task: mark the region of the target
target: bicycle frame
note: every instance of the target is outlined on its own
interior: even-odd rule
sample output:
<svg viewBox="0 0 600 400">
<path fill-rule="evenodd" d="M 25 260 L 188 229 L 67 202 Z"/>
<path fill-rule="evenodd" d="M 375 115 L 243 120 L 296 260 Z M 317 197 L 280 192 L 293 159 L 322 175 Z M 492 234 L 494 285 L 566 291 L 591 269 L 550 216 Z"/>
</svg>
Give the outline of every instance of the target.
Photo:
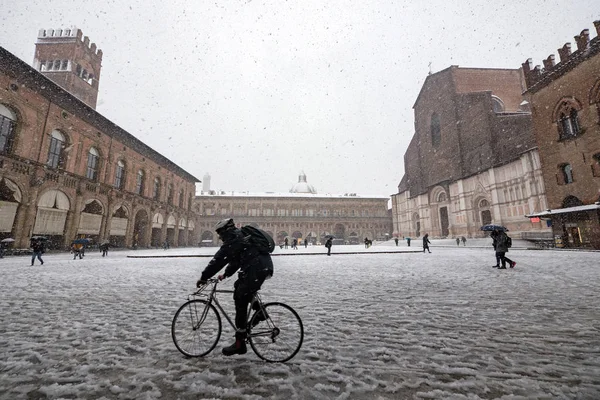
<svg viewBox="0 0 600 400">
<path fill-rule="evenodd" d="M 205 308 L 202 313 L 202 315 L 198 322 L 197 326 L 200 326 L 204 320 L 211 304 L 215 305 L 217 309 L 225 318 L 233 329 L 237 330 L 235 323 L 230 317 L 224 307 L 220 303 L 216 295 L 218 293 L 227 293 L 234 294 L 233 290 L 216 289 L 219 282 L 220 281 L 211 279 L 207 282 L 214 284 L 208 293 L 204 293 L 204 288 L 199 289 L 198 291 L 188 296 L 188 300 L 197 297 L 207 297 L 207 302 Z M 258 302 L 260 310 L 264 310 L 263 304 L 257 291 L 253 296 L 253 298 L 249 305 L 248 318 L 252 316 L 251 312 L 253 302 Z M 248 324 L 251 321 L 247 321 Z"/>
</svg>

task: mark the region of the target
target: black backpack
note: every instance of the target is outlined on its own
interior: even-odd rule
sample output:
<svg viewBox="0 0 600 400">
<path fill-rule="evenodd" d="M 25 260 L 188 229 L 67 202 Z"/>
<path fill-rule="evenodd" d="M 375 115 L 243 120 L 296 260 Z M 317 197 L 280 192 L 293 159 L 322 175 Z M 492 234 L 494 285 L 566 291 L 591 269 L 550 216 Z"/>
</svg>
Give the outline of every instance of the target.
<svg viewBox="0 0 600 400">
<path fill-rule="evenodd" d="M 253 244 L 261 253 L 272 253 L 275 247 L 275 243 L 273 239 L 269 234 L 262 230 L 258 228 L 248 225 L 241 227 L 242 232 L 245 237 L 248 237 L 249 243 Z"/>
<path fill-rule="evenodd" d="M 507 248 L 511 248 L 512 246 L 512 239 L 507 235 L 506 243 L 507 247 Z"/>
</svg>

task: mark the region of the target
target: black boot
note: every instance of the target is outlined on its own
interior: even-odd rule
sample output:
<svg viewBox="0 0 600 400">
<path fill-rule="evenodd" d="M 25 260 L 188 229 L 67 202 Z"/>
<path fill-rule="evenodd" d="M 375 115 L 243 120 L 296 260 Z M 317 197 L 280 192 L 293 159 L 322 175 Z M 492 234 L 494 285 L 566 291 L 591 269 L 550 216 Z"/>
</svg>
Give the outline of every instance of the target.
<svg viewBox="0 0 600 400">
<path fill-rule="evenodd" d="M 226 356 L 231 356 L 237 354 L 245 354 L 247 351 L 245 340 L 245 335 L 240 334 L 236 333 L 236 338 L 235 342 L 231 345 L 222 349 L 222 353 Z"/>
</svg>

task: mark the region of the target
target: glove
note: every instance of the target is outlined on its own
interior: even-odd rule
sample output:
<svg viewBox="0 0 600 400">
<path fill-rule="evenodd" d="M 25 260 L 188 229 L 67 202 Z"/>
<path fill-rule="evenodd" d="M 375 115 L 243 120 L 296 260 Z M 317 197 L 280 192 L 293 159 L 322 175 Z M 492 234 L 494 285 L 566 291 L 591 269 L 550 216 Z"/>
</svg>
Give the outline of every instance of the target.
<svg viewBox="0 0 600 400">
<path fill-rule="evenodd" d="M 221 281 L 225 279 L 226 277 L 225 275 L 221 274 L 219 275 L 218 276 L 219 281 Z"/>
<path fill-rule="evenodd" d="M 199 287 L 203 286 L 207 284 L 207 281 L 202 279 L 199 279 L 196 284 L 197 288 L 201 288 Z"/>
</svg>

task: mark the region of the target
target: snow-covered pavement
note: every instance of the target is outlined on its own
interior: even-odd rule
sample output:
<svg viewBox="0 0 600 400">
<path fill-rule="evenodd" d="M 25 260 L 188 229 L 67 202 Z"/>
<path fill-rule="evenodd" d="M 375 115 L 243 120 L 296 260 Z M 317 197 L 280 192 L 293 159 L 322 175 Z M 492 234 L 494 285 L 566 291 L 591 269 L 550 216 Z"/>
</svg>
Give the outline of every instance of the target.
<svg viewBox="0 0 600 400">
<path fill-rule="evenodd" d="M 323 247 L 299 249 L 294 257 L 274 257 L 275 276 L 263 286 L 263 299 L 288 303 L 298 311 L 305 325 L 305 341 L 298 355 L 286 364 L 267 364 L 250 351 L 244 356 L 225 358 L 219 351 L 234 335 L 228 325 L 217 349 L 205 358 L 188 359 L 179 353 L 170 339 L 170 324 L 175 311 L 186 299 L 208 258 L 126 258 L 131 255 L 213 254 L 216 248 L 130 251 L 112 251 L 106 259 L 89 251 L 83 260 L 73 260 L 69 254 L 46 254 L 44 266 L 32 266 L 28 257 L 8 257 L 0 260 L 0 399 L 409 399 L 600 399 L 600 253 L 513 249 L 508 255 L 518 263 L 515 269 L 499 270 L 491 268 L 495 261 L 491 247 L 439 247 L 433 240 L 432 253 L 375 254 L 376 250 L 408 250 L 404 242 L 397 248 L 389 241 L 365 251 L 363 246 L 334 246 L 332 258 L 325 256 Z M 339 255 L 341 250 L 357 250 L 366 254 Z M 414 241 L 411 250 L 418 250 L 419 241 Z M 232 287 L 233 278 L 222 285 Z M 278 254 L 294 251 L 277 249 Z M 324 252 L 319 255 L 305 254 L 316 251 Z"/>
</svg>

